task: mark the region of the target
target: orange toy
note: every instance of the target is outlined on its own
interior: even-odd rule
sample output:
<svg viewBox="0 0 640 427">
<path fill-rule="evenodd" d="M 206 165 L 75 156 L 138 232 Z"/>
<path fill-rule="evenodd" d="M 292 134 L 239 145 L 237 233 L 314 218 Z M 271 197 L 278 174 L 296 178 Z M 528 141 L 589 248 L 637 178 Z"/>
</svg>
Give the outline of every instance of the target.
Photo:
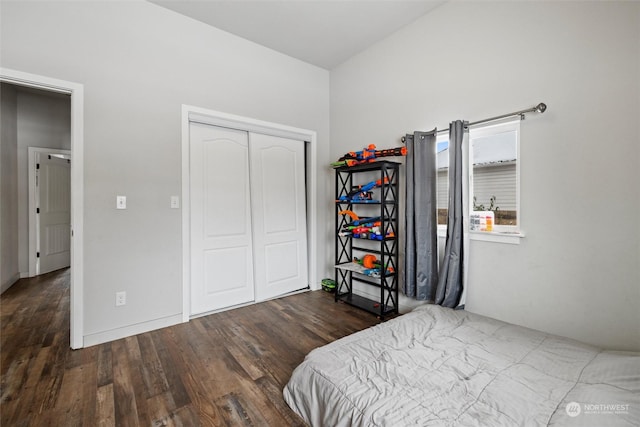
<svg viewBox="0 0 640 427">
<path fill-rule="evenodd" d="M 365 254 L 362 260 L 362 264 L 365 268 L 369 269 L 371 268 L 375 268 L 376 258 L 376 256 L 371 254 Z"/>
</svg>

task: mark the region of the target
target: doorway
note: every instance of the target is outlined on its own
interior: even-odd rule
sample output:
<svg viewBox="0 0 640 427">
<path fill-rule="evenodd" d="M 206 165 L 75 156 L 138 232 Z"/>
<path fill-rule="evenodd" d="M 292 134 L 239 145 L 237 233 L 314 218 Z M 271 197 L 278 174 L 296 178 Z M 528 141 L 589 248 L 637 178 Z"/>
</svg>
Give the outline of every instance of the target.
<svg viewBox="0 0 640 427">
<path fill-rule="evenodd" d="M 83 165 L 83 106 L 84 98 L 83 85 L 76 83 L 5 68 L 0 68 L 0 82 L 28 88 L 32 88 L 52 92 L 66 94 L 71 97 L 71 106 L 70 153 L 74 161 L 70 166 L 70 231 L 70 345 L 73 350 L 83 347 L 83 240 L 83 184 L 84 180 Z"/>
</svg>

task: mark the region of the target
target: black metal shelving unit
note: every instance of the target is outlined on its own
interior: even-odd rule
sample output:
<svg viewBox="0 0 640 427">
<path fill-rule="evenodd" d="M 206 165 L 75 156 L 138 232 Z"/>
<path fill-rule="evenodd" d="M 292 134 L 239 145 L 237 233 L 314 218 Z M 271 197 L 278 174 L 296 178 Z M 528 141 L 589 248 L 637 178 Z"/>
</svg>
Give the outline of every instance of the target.
<svg viewBox="0 0 640 427">
<path fill-rule="evenodd" d="M 378 161 L 350 167 L 343 166 L 335 169 L 335 279 L 336 283 L 335 302 L 341 301 L 360 308 L 376 315 L 383 321 L 386 317 L 398 313 L 398 239 L 399 163 L 388 161 Z M 352 222 L 351 216 L 338 214 L 344 210 L 351 210 L 361 217 L 372 217 L 379 216 L 381 240 L 374 240 L 367 238 L 356 238 L 351 235 L 341 235 L 344 226 Z M 381 268 L 379 277 L 371 277 L 360 272 L 358 266 L 353 261 L 355 256 L 361 257 L 365 254 L 374 254 L 385 268 Z M 355 200 L 343 200 L 350 192 L 372 180 L 378 180 L 385 184 L 372 190 L 372 200 L 361 201 Z M 379 298 L 373 299 L 354 293 L 354 283 L 360 283 L 378 288 Z"/>
</svg>

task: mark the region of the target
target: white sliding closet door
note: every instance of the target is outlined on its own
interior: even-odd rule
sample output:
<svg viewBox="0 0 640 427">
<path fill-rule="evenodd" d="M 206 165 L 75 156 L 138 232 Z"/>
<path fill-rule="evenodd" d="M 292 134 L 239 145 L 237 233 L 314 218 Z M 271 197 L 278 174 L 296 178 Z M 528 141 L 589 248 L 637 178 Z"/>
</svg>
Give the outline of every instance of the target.
<svg viewBox="0 0 640 427">
<path fill-rule="evenodd" d="M 256 300 L 260 301 L 304 288 L 308 286 L 307 269 L 305 159 L 304 142 L 279 137 L 250 133 L 250 153 L 254 238 Z"/>
<path fill-rule="evenodd" d="M 234 130 L 196 123 L 190 123 L 190 178 L 191 222 L 190 226 L 191 254 L 191 315 L 202 313 L 253 301 L 254 293 L 249 165 L 248 132 Z"/>
<path fill-rule="evenodd" d="M 190 314 L 195 315 L 250 302 L 263 300 L 308 287 L 307 268 L 305 157 L 304 141 L 300 141 L 191 122 L 189 127 L 190 135 L 190 265 L 191 277 Z"/>
</svg>

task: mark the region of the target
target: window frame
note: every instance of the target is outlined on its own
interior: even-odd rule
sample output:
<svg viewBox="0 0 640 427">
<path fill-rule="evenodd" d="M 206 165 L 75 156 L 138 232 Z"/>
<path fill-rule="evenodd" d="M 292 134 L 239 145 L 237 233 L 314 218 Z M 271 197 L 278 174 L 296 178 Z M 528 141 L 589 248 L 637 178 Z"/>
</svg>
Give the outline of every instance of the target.
<svg viewBox="0 0 640 427">
<path fill-rule="evenodd" d="M 472 140 L 508 132 L 515 132 L 516 138 L 516 214 L 517 221 L 515 225 L 494 225 L 492 232 L 480 231 L 469 231 L 469 219 L 465 217 L 465 229 L 469 234 L 471 240 L 516 244 L 520 244 L 520 239 L 525 236 L 522 230 L 521 213 L 521 182 L 520 175 L 521 167 L 520 144 L 520 125 L 521 119 L 518 117 L 499 120 L 471 127 L 468 131 L 468 182 L 468 207 L 469 215 L 473 210 L 473 198 L 474 194 L 473 183 L 473 153 Z M 447 226 L 446 224 L 438 224 L 438 237 L 445 237 Z M 448 141 L 448 132 L 437 136 L 436 145 L 441 142 Z"/>
</svg>

